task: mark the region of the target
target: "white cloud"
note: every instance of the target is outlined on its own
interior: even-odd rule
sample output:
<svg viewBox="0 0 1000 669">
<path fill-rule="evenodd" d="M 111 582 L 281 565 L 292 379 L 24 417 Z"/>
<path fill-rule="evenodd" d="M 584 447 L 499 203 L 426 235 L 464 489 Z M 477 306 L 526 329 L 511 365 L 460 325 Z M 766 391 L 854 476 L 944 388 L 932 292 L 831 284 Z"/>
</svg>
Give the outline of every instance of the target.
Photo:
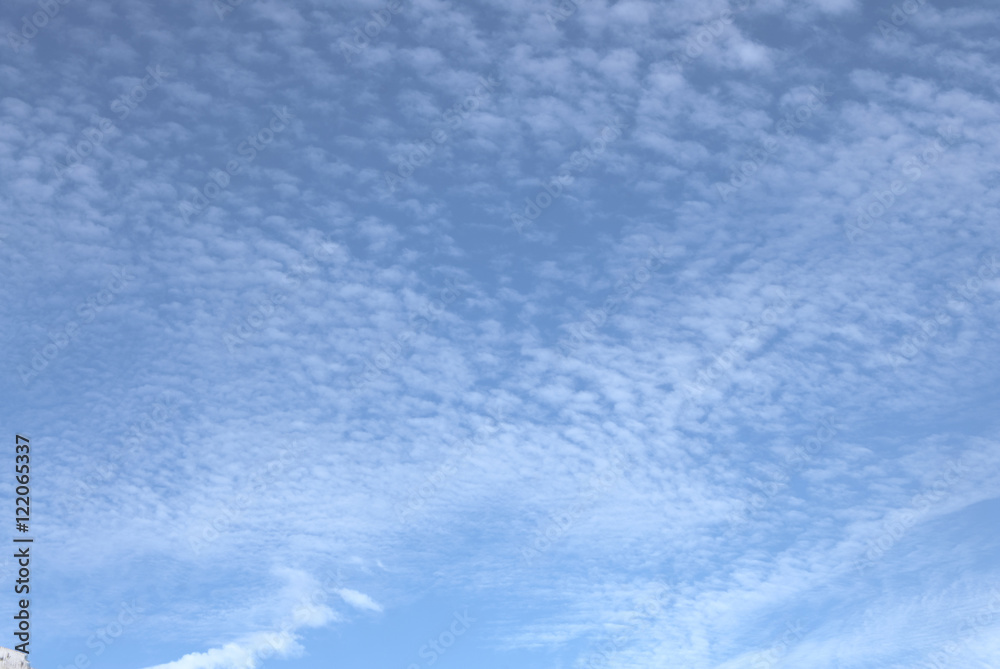
<svg viewBox="0 0 1000 669">
<path fill-rule="evenodd" d="M 393 611 L 409 592 L 426 592 L 434 569 L 447 569 L 454 584 L 518 611 L 490 633 L 499 645 L 552 648 L 620 623 L 641 585 L 671 573 L 676 590 L 657 633 L 634 638 L 624 649 L 641 667 L 670 656 L 702 669 L 767 651 L 782 634 L 784 611 L 812 606 L 837 613 L 842 625 L 816 619 L 806 645 L 783 656 L 821 667 L 845 645 L 897 656 L 904 645 L 865 616 L 906 621 L 969 605 L 972 597 L 898 599 L 842 573 L 948 459 L 975 446 L 983 454 L 965 486 L 892 544 L 877 569 L 891 591 L 920 568 L 962 581 L 933 532 L 960 527 L 954 546 L 975 576 L 992 572 L 975 559 L 984 546 L 973 510 L 999 495 L 992 409 L 1000 281 L 986 276 L 959 318 L 936 328 L 906 365 L 884 360 L 951 304 L 952 283 L 971 280 L 996 238 L 997 193 L 985 187 L 1000 162 L 992 36 L 995 7 L 920 13 L 899 43 L 887 41 L 844 0 L 760 1 L 718 26 L 726 2 L 585 2 L 553 27 L 539 2 L 488 2 L 489 17 L 471 5 L 431 0 L 410 2 L 354 63 L 346 64 L 335 45 L 384 3 L 365 0 L 345 14 L 327 3 L 244 3 L 220 21 L 207 2 L 179 21 L 130 0 L 125 11 L 96 0 L 77 12 L 73 3 L 0 72 L 0 220 L 5 269 L 0 336 L 16 363 L 54 346 L 61 352 L 30 388 L 14 376 L 5 398 L 47 444 L 51 510 L 40 536 L 62 550 L 51 562 L 53 590 L 75 593 L 39 618 L 68 637 L 90 634 L 92 607 L 128 591 L 147 595 L 146 641 L 202 650 L 163 667 L 251 667 L 265 651 L 290 657 L 299 651 L 297 632 L 340 620 L 331 606 L 298 604 L 318 588 L 362 612 Z M 188 226 L 180 225 L 176 204 L 284 104 L 295 121 Z M 948 122 L 964 133 L 855 245 L 847 243 L 842 225 Z M 62 182 L 48 169 L 149 63 L 162 63 L 170 75 Z M 522 238 L 509 231 L 509 203 L 520 203 L 619 114 L 626 126 Z M 412 149 L 486 75 L 503 81 L 390 199 L 378 195 L 394 156 Z M 51 343 L 120 264 L 138 276 L 64 350 Z M 618 484 L 582 508 L 576 501 L 614 448 L 633 462 Z M 660 244 L 677 252 L 610 314 L 597 312 Z M 832 94 L 796 132 L 762 153 L 782 119 L 804 104 L 813 85 Z M 831 414 L 844 428 L 801 468 L 781 466 Z M 597 318 L 602 323 L 570 357 L 558 351 L 563 325 Z M 755 494 L 767 498 L 743 529 L 720 538 L 730 512 Z M 336 240 L 338 253 L 287 281 L 321 236 Z M 519 566 L 521 549 L 551 530 L 559 529 L 532 572 Z M 712 187 L 750 165 L 746 183 L 724 204 Z M 705 53 L 678 70 L 671 57 L 701 34 Z M 339 567 L 349 570 L 351 588 L 310 579 Z M 682 389 L 706 369 L 712 377 L 696 401 Z M 505 405 L 503 429 L 481 435 L 497 403 Z M 253 332 L 231 353 L 222 338 L 236 327 Z M 149 565 L 184 588 L 164 589 L 149 580 Z M 395 508 L 419 498 L 412 523 L 400 523 Z M 779 288 L 791 303 L 763 322 Z M 461 294 L 440 309 L 440 296 L 453 280 Z M 379 368 L 362 388 L 350 385 L 368 366 Z M 301 570 L 274 570 L 292 556 Z"/>
<path fill-rule="evenodd" d="M 383 607 L 366 594 L 350 589 L 344 588 L 337 590 L 337 593 L 343 600 L 352 606 L 359 609 L 377 612 L 383 612 Z"/>
<path fill-rule="evenodd" d="M 254 669 L 271 656 L 287 657 L 301 650 L 301 646 L 295 641 L 295 637 L 289 633 L 271 632 L 261 632 L 229 644 L 203 652 L 190 653 L 175 661 L 148 668 L 151 669 Z"/>
</svg>

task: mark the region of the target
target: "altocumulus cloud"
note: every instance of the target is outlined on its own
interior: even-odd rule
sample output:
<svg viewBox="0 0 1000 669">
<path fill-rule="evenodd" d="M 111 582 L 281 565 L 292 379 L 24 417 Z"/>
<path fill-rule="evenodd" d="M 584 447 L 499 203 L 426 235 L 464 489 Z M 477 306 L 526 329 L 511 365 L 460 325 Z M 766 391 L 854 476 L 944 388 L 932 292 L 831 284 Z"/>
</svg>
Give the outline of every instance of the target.
<svg viewBox="0 0 1000 669">
<path fill-rule="evenodd" d="M 816 669 L 916 666 L 942 646 L 1000 577 L 995 519 L 1000 511 L 1000 268 L 996 269 L 1000 118 L 994 0 L 945 3 L 892 0 L 661 0 L 490 2 L 25 0 L 0 4 L 0 36 L 7 37 L 0 76 L 0 341 L 10 353 L 0 403 L 37 448 L 38 544 L 45 553 L 49 602 L 31 615 L 52 637 L 30 657 L 38 667 L 64 666 L 133 599 L 147 611 L 100 656 L 101 667 L 328 669 L 332 666 L 408 667 L 466 605 L 479 621 L 434 668 L 460 658 L 479 669 L 585 666 L 588 647 L 607 651 L 607 666 L 719 669 L 766 663 Z M 900 528 L 895 521 L 962 454 L 962 477 Z M 1000 625 L 986 625 L 951 660 L 955 666 L 983 666 Z M 625 628 L 660 591 L 668 592 L 639 634 Z M 60 179 L 49 168 L 76 146 L 88 154 Z M 191 536 L 212 525 L 226 527 L 192 552 Z M 402 648 L 397 621 L 427 632 Z M 885 548 L 861 573 L 853 565 L 880 541 Z M 614 483 L 596 487 L 617 452 Z M 898 39 L 883 38 L 880 20 L 898 28 Z"/>
</svg>

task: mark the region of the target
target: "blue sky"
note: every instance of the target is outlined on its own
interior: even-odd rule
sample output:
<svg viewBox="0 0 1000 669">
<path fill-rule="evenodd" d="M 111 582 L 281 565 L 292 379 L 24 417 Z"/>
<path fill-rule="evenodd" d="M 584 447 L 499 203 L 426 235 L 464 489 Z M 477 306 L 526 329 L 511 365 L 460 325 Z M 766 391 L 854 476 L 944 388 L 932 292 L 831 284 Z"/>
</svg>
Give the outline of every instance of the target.
<svg viewBox="0 0 1000 669">
<path fill-rule="evenodd" d="M 502 669 L 995 667 L 1000 653 L 1000 443 L 998 439 L 1000 240 L 1000 81 L 995 3 L 831 0 L 530 0 L 233 1 L 13 0 L 0 10 L 0 253 L 2 268 L 3 425 L 33 440 L 32 664 L 42 669 L 328 669 Z"/>
</svg>

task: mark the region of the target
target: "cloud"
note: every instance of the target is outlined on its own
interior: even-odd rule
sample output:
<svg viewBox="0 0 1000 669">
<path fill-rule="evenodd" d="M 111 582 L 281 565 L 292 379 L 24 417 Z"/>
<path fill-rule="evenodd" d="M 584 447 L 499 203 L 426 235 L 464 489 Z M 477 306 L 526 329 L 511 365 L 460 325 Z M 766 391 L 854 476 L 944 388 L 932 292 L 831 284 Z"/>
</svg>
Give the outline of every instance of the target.
<svg viewBox="0 0 1000 669">
<path fill-rule="evenodd" d="M 203 652 L 190 653 L 175 661 L 155 666 L 148 669 L 254 669 L 269 657 L 295 657 L 303 651 L 296 632 L 304 628 L 318 628 L 340 619 L 336 612 L 322 603 L 328 591 L 308 574 L 301 570 L 280 567 L 273 571 L 288 582 L 274 599 L 288 611 L 281 624 L 267 631 L 254 632 L 241 637 L 237 640 Z M 366 599 L 361 593 L 354 593 Z"/>
<path fill-rule="evenodd" d="M 373 600 L 366 594 L 350 589 L 344 588 L 337 590 L 337 593 L 343 600 L 352 606 L 359 609 L 377 612 L 383 612 L 382 606 Z"/>
<path fill-rule="evenodd" d="M 221 647 L 202 652 L 190 653 L 175 661 L 148 668 L 151 669 L 254 669 L 271 656 L 287 657 L 301 650 L 301 646 L 295 641 L 295 636 L 288 633 L 260 632 L 249 636 L 236 642 L 229 643 Z"/>
<path fill-rule="evenodd" d="M 977 513 L 993 511 L 1000 491 L 995 412 L 1000 282 L 995 273 L 998 144 L 993 4 L 981 2 L 940 12 L 927 3 L 894 40 L 879 34 L 894 2 L 723 0 L 446 3 L 442 0 L 409 0 L 348 64 L 339 43 L 377 25 L 382 0 L 331 3 L 244 2 L 221 20 L 208 2 L 170 11 L 136 0 L 68 4 L 0 68 L 0 110 L 1 340 L 11 362 L 1 399 L 43 450 L 47 506 L 38 539 L 61 548 L 48 562 L 53 603 L 37 616 L 68 645 L 133 597 L 144 604 L 142 644 L 186 667 L 252 666 L 267 652 L 291 658 L 310 629 L 398 610 L 442 581 L 501 614 L 489 635 L 499 646 L 543 649 L 571 667 L 577 645 L 628 621 L 652 583 L 669 578 L 672 595 L 646 633 L 629 635 L 613 652 L 641 667 L 673 662 L 706 669 L 767 653 L 800 618 L 806 634 L 779 657 L 824 669 L 851 651 L 906 665 L 909 639 L 871 620 L 941 620 L 974 602 L 974 585 L 997 575 L 993 538 Z M 900 534 L 894 524 L 951 458 L 977 452 L 971 473 Z M 509 219 L 584 150 L 595 155 L 521 236 Z M 121 265 L 137 276 L 65 345 L 67 328 Z M 852 244 L 844 230 L 916 165 L 921 170 Z M 121 120 L 111 108 L 154 63 L 170 74 Z M 274 111 L 285 106 L 295 115 L 264 151 L 248 152 Z M 617 451 L 629 465 L 596 495 L 590 483 Z M 186 226 L 177 206 L 197 185 L 207 200 Z M 54 357 L 26 388 L 16 372 L 46 350 Z M 946 151 L 927 153 L 940 127 L 963 129 Z M 403 157 L 412 170 L 390 198 L 384 183 Z M 852 565 L 881 539 L 886 553 L 860 574 Z M 60 179 L 52 167 L 72 150 L 87 155 Z M 602 127 L 620 116 L 622 135 L 599 143 Z M 569 326 L 597 322 L 566 351 Z M 730 517 L 751 501 L 753 511 L 727 534 Z M 670 255 L 655 271 L 643 265 L 661 247 Z M 480 76 L 502 82 L 475 101 Z M 817 429 L 832 415 L 837 434 L 817 440 Z M 10 9 L 3 24 L 18 30 L 23 11 Z M 722 201 L 715 184 L 745 183 Z M 544 543 L 546 549 L 524 566 L 523 550 Z M 928 645 L 947 641 L 928 623 Z M 109 113 L 120 127 L 97 135 Z M 830 93 L 808 108 L 813 89 Z"/>
</svg>

